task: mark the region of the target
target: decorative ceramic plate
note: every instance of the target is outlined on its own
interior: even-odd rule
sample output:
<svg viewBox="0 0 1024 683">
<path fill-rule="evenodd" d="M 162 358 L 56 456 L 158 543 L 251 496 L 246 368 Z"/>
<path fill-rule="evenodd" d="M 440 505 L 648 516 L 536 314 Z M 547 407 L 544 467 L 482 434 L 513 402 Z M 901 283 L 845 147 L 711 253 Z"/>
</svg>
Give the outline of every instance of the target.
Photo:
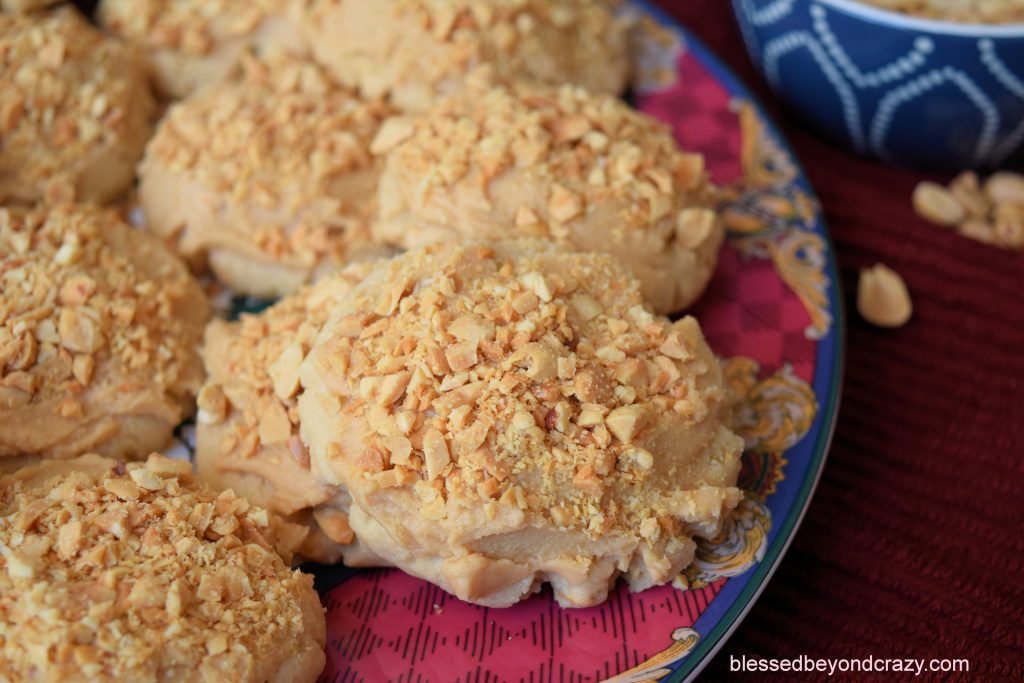
<svg viewBox="0 0 1024 683">
<path fill-rule="evenodd" d="M 737 402 L 737 429 L 747 442 L 739 483 L 748 493 L 719 538 L 699 544 L 695 563 L 671 585 L 631 594 L 621 584 L 601 607 L 560 610 L 547 589 L 510 609 L 489 609 L 464 603 L 434 586 L 396 570 L 352 570 L 341 567 L 311 567 L 327 609 L 328 641 L 324 682 L 454 682 L 555 681 L 676 682 L 693 679 L 750 608 L 778 564 L 803 515 L 820 474 L 832 434 L 841 378 L 843 322 L 834 255 L 810 187 L 778 132 L 739 81 L 701 43 L 657 9 L 638 1 L 628 10 L 638 14 L 642 29 L 637 44 L 638 75 L 632 87 L 635 106 L 670 124 L 683 147 L 704 152 L 712 178 L 725 189 L 723 212 L 730 232 L 715 278 L 695 311 L 713 348 L 722 359 Z M 253 302 L 235 302 L 244 309 L 254 308 Z"/>
</svg>

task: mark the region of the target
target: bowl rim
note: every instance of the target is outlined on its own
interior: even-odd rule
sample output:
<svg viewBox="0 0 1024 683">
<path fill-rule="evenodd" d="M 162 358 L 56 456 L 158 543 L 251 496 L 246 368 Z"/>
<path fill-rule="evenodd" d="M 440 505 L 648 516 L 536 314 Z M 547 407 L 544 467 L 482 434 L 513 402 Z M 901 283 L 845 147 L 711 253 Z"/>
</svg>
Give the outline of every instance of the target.
<svg viewBox="0 0 1024 683">
<path fill-rule="evenodd" d="M 959 36 L 1005 38 L 1024 38 L 1024 22 L 1005 24 L 967 23 L 924 18 L 898 12 L 867 4 L 859 0 L 817 0 L 820 4 L 832 7 L 836 10 L 874 22 L 888 25 L 898 28 Z"/>
</svg>

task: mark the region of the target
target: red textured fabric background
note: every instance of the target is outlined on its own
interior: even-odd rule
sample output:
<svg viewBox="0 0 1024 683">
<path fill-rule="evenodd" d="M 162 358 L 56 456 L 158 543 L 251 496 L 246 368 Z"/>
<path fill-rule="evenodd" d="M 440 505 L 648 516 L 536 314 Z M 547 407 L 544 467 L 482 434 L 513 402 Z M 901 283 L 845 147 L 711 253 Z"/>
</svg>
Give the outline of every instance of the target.
<svg viewBox="0 0 1024 683">
<path fill-rule="evenodd" d="M 913 214 L 909 199 L 915 184 L 926 176 L 857 158 L 820 140 L 771 96 L 749 61 L 727 0 L 660 0 L 660 4 L 702 39 L 761 97 L 795 148 L 822 203 L 839 258 L 848 316 L 845 386 L 836 435 L 817 493 L 785 559 L 749 615 L 705 670 L 701 680 L 814 680 L 816 675 L 729 673 L 731 657 L 863 657 L 969 658 L 971 674 L 953 679 L 926 675 L 916 680 L 1024 680 L 1024 337 L 1024 254 L 996 250 L 924 223 Z M 904 275 L 914 300 L 914 319 L 903 329 L 888 332 L 870 327 L 857 316 L 853 302 L 859 268 L 884 262 Z M 876 675 L 871 680 L 903 680 L 899 674 Z M 836 680 L 858 680 L 853 673 Z"/>
</svg>

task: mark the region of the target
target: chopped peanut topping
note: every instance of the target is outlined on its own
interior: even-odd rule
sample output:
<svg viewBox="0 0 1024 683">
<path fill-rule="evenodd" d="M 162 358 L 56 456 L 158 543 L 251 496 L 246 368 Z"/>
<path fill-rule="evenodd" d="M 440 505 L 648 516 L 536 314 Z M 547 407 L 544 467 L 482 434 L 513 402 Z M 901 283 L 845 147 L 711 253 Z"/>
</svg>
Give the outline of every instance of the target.
<svg viewBox="0 0 1024 683">
<path fill-rule="evenodd" d="M 40 14 L 0 14 L 0 168 L 0 204 L 81 201 L 109 202 L 129 188 L 134 180 L 134 166 L 151 131 L 155 105 L 146 83 L 145 73 L 134 51 L 90 26 L 74 8 L 68 7 Z"/>
<path fill-rule="evenodd" d="M 457 518 L 460 509 L 486 504 L 511 505 L 540 524 L 547 520 L 597 539 L 610 533 L 632 533 L 649 517 L 677 518 L 671 492 L 701 485 L 689 478 L 706 469 L 724 491 L 734 484 L 742 442 L 716 421 L 725 399 L 719 367 L 693 317 L 674 322 L 654 316 L 642 305 L 638 284 L 609 256 L 564 252 L 540 241 L 432 246 L 381 263 L 342 299 L 303 364 L 300 413 L 318 417 L 301 423 L 302 434 L 321 470 L 349 489 L 358 504 L 373 506 L 365 497 L 376 491 L 403 489 L 418 502 L 407 514 L 436 523 Z M 388 282 L 404 282 L 402 298 L 382 316 L 380 301 L 390 296 Z M 353 344 L 348 329 L 352 318 L 374 331 Z M 683 535 L 686 523 L 665 521 L 665 529 Z M 526 293 L 535 298 L 531 306 L 516 306 Z M 688 442 L 690 428 L 708 436 Z M 391 520 L 386 523 L 415 525 L 415 521 Z"/>
<path fill-rule="evenodd" d="M 0 479 L 0 610 L 0 669 L 15 679 L 161 680 L 224 679 L 224 671 L 232 671 L 232 680 L 256 682 L 273 678 L 295 656 L 323 648 L 323 616 L 309 577 L 289 568 L 278 552 L 290 558 L 295 529 L 228 492 L 218 496 L 154 453 L 148 462 L 124 465 L 96 456 L 43 464 Z M 73 653 L 57 643 L 76 643 Z"/>
<path fill-rule="evenodd" d="M 22 392 L 26 397 L 0 404 L 0 455 L 23 453 L 51 454 L 75 449 L 74 432 L 88 424 L 112 423 L 113 427 L 97 428 L 97 438 L 87 446 L 101 451 L 107 439 L 116 439 L 118 417 L 138 415 L 167 423 L 163 431 L 141 446 L 148 449 L 162 447 L 199 388 L 203 375 L 198 349 L 208 312 L 205 295 L 180 262 L 153 236 L 128 227 L 115 213 L 85 206 L 68 205 L 30 210 L 0 208 L 0 348 L 0 387 Z M 131 449 L 114 448 L 119 455 L 134 455 Z M 67 419 L 53 423 L 53 415 Z M 31 247 L 21 251 L 22 241 Z"/>
<path fill-rule="evenodd" d="M 351 535 L 340 528 L 343 511 L 328 507 L 336 492 L 319 481 L 311 473 L 308 453 L 298 436 L 299 366 L 337 301 L 361 278 L 368 266 L 355 265 L 281 300 L 258 315 L 244 314 L 237 323 L 213 322 L 207 330 L 204 357 L 210 376 L 199 395 L 196 457 L 199 475 L 215 488 L 244 490 L 252 502 L 310 525 L 312 532 L 298 551 L 306 558 L 327 562 L 336 561 L 336 550 L 323 543 L 320 530 L 330 543 L 351 544 Z M 384 385 L 383 379 L 377 386 L 378 392 L 400 392 L 401 382 Z M 240 487 L 257 478 L 264 484 L 252 491 Z M 310 517 L 305 511 L 313 507 L 322 511 Z M 330 530 L 320 522 L 330 519 Z"/>
<path fill-rule="evenodd" d="M 300 282 L 308 281 L 321 268 L 343 264 L 371 248 L 368 222 L 379 168 L 370 146 L 391 109 L 381 101 L 366 101 L 338 86 L 321 68 L 309 62 L 282 56 L 267 62 L 245 59 L 237 77 L 171 107 L 150 143 L 140 169 L 140 198 L 147 215 L 147 226 L 162 235 L 175 238 L 179 249 L 188 257 L 214 251 L 213 270 L 235 288 L 253 292 L 266 284 L 241 281 L 228 268 L 220 268 L 216 253 L 220 249 L 260 264 L 272 263 L 296 272 Z M 203 214 L 197 218 L 194 204 L 202 206 Z"/>
<path fill-rule="evenodd" d="M 439 98 L 450 95 L 479 81 L 574 83 L 594 92 L 620 93 L 625 88 L 629 69 L 627 46 L 629 19 L 616 17 L 606 0 L 312 0 L 303 12 L 304 26 L 315 56 L 341 80 L 371 96 L 386 95 L 402 110 L 421 111 Z M 589 121 L 568 119 L 558 133 L 567 140 L 585 135 Z"/>
<path fill-rule="evenodd" d="M 619 441 L 628 444 L 646 427 L 649 410 L 647 404 L 631 404 L 614 409 L 605 419 L 606 426 Z"/>
<path fill-rule="evenodd" d="M 286 3 L 281 0 L 249 0 L 241 5 L 230 0 L 175 1 L 161 0 L 103 0 L 99 14 L 107 29 L 128 39 L 141 42 L 151 48 L 171 49 L 189 54 L 208 54 L 221 42 L 246 36 L 257 29 L 267 15 L 282 12 Z"/>
<path fill-rule="evenodd" d="M 518 236 L 545 237 L 573 250 L 610 252 L 620 257 L 640 277 L 644 295 L 658 312 L 673 312 L 695 300 L 710 277 L 724 233 L 713 207 L 713 190 L 706 173 L 702 156 L 681 151 L 667 127 L 615 98 L 572 87 L 550 88 L 522 85 L 493 87 L 441 102 L 412 123 L 415 129 L 388 153 L 379 191 L 379 220 L 373 227 L 376 238 L 408 248 L 449 238 L 491 238 L 505 235 L 511 225 Z"/>
</svg>

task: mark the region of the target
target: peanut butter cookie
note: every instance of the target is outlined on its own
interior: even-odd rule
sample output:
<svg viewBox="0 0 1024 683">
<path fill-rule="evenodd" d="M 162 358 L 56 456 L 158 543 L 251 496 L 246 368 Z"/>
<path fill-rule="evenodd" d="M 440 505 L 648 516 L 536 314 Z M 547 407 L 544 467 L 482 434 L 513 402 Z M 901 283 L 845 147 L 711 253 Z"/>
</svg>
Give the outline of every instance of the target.
<svg viewBox="0 0 1024 683">
<path fill-rule="evenodd" d="M 124 224 L 111 210 L 71 205 L 36 209 L 0 208 L 0 469 L 10 456 L 69 458 L 89 450 L 114 457 L 142 457 L 165 446 L 173 430 L 194 408 L 194 398 L 204 378 L 199 349 L 209 310 L 206 297 L 182 263 L 153 236 Z"/>
<path fill-rule="evenodd" d="M 369 225 L 380 166 L 369 148 L 383 120 L 393 111 L 380 101 L 367 101 L 335 84 L 319 66 L 291 58 L 279 58 L 266 63 L 248 59 L 237 79 L 172 106 L 148 147 L 140 169 L 140 199 L 149 229 L 174 242 L 181 255 L 193 262 L 206 260 L 217 277 L 238 292 L 274 298 L 295 291 L 321 272 L 337 268 L 352 260 L 382 253 L 370 240 Z"/>
<path fill-rule="evenodd" d="M 528 81 L 553 84 L 574 83 L 595 92 L 619 94 L 626 88 L 629 71 L 627 23 L 613 14 L 611 1 L 595 0 L 312 0 L 304 16 L 304 32 L 313 54 L 343 82 L 371 97 L 388 95 L 399 109 L 422 111 L 440 99 L 463 89 L 470 73 L 483 66 L 502 82 Z"/>
<path fill-rule="evenodd" d="M 299 367 L 334 307 L 371 266 L 358 264 L 284 299 L 259 315 L 243 315 L 239 322 L 213 321 L 207 329 L 204 356 L 209 378 L 200 393 L 196 443 L 196 462 L 199 476 L 218 490 L 231 489 L 254 503 L 311 528 L 298 552 L 305 558 L 330 564 L 361 550 L 348 523 L 348 494 L 341 486 L 325 484 L 312 468 L 307 449 L 299 438 L 297 400 L 300 394 Z"/>
<path fill-rule="evenodd" d="M 102 0 L 97 11 L 98 20 L 106 29 L 138 46 L 144 55 L 156 87 L 161 95 L 168 98 L 184 97 L 227 76 L 241 57 L 251 50 L 267 55 L 281 52 L 304 53 L 303 42 L 298 36 L 295 17 L 289 14 L 295 3 L 291 0 L 247 0 L 243 3 L 232 0 Z"/>
<path fill-rule="evenodd" d="M 91 27 L 74 8 L 66 7 L 47 13 L 24 15 L 0 13 L 0 126 L 0 204 L 75 201 L 111 202 L 134 183 L 135 169 L 151 131 L 155 105 L 135 50 Z"/>
<path fill-rule="evenodd" d="M 0 671 L 7 680 L 82 682 L 248 682 L 313 683 L 324 667 L 325 619 L 310 577 L 288 567 L 281 557 L 304 532 L 227 491 L 219 495 L 192 480 L 190 464 L 153 455 L 144 463 L 121 464 L 91 454 L 72 461 L 50 462 L 0 478 Z"/>
<path fill-rule="evenodd" d="M 644 296 L 658 313 L 676 312 L 690 305 L 701 295 L 715 268 L 725 232 L 717 217 L 702 155 L 682 152 L 667 127 L 610 95 L 594 95 L 576 87 L 543 88 L 522 86 L 514 88 L 496 87 L 445 102 L 420 118 L 392 120 L 380 133 L 378 151 L 389 150 L 379 189 L 379 218 L 374 227 L 377 238 L 408 248 L 436 240 L 499 239 L 517 235 L 543 237 L 575 250 L 608 252 L 620 258 L 640 279 Z"/>
<path fill-rule="evenodd" d="M 462 245 L 433 245 L 382 263 L 343 298 L 301 367 L 300 430 L 321 475 L 346 487 L 352 498 L 348 522 L 361 542 L 385 562 L 438 585 L 462 599 L 487 606 L 509 606 L 550 582 L 561 605 L 579 607 L 601 603 L 620 574 L 635 591 L 671 581 L 694 557 L 693 535 L 712 538 L 742 495 L 735 487 L 743 441 L 725 426 L 726 394 L 720 367 L 692 316 L 674 323 L 652 314 L 643 303 L 638 282 L 608 255 L 566 252 L 542 241 Z"/>
</svg>

